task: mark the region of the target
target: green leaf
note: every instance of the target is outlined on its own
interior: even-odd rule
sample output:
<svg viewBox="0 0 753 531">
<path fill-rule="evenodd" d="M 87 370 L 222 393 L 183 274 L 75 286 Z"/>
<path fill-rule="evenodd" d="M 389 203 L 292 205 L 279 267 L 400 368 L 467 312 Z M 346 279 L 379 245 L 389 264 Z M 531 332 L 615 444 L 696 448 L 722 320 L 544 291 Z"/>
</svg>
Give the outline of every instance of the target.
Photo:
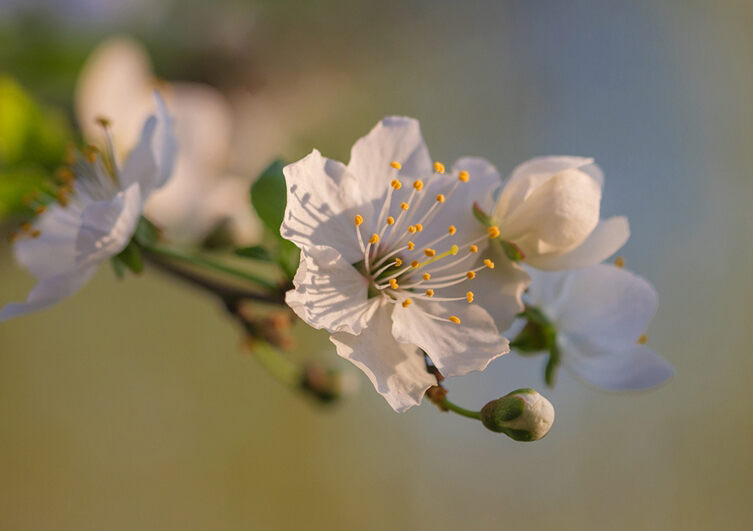
<svg viewBox="0 0 753 531">
<path fill-rule="evenodd" d="M 300 259 L 300 252 L 299 248 L 289 241 L 281 238 L 277 253 L 277 261 L 281 268 L 288 278 L 292 280 L 298 267 Z"/>
<path fill-rule="evenodd" d="M 123 261 L 117 256 L 113 256 L 110 260 L 112 266 L 115 274 L 118 279 L 123 279 L 126 273 L 127 267 Z"/>
<path fill-rule="evenodd" d="M 235 249 L 234 253 L 238 256 L 262 261 L 272 261 L 273 257 L 267 249 L 259 245 L 252 245 L 254 246 L 243 247 Z"/>
<path fill-rule="evenodd" d="M 140 250 L 137 244 L 132 240 L 115 258 L 133 273 L 138 274 L 143 271 L 143 261 Z"/>
<path fill-rule="evenodd" d="M 146 218 L 142 216 L 138 221 L 134 235 L 134 240 L 138 243 L 145 246 L 150 246 L 154 244 L 159 240 L 160 230 L 150 221 Z"/>
<path fill-rule="evenodd" d="M 250 191 L 251 195 L 251 202 L 257 214 L 269 231 L 279 237 L 279 232 L 283 219 L 286 203 L 286 186 L 283 171 L 283 162 L 276 159 L 253 184 Z"/>
</svg>

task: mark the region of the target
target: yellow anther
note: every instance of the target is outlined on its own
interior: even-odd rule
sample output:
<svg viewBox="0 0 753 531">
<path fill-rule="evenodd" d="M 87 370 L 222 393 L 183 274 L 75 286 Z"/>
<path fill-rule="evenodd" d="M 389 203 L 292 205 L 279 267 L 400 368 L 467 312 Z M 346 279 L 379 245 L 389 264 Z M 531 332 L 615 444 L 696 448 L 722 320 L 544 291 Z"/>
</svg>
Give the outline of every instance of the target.
<svg viewBox="0 0 753 531">
<path fill-rule="evenodd" d="M 484 265 L 490 269 L 494 269 L 495 265 L 493 261 L 489 259 L 485 259 L 484 261 Z"/>
<path fill-rule="evenodd" d="M 88 162 L 93 164 L 96 160 L 96 156 L 99 150 L 96 147 L 89 145 L 82 147 L 82 152 L 85 157 L 88 161 Z"/>
<path fill-rule="evenodd" d="M 451 235 L 454 235 L 457 231 L 456 227 L 454 225 L 450 225 L 448 229 L 448 233 Z"/>
<path fill-rule="evenodd" d="M 112 121 L 108 118 L 103 116 L 98 116 L 95 118 L 95 122 L 99 125 L 104 128 L 110 127 Z"/>
<path fill-rule="evenodd" d="M 395 190 L 399 190 L 402 186 L 401 182 L 396 179 L 391 181 L 391 187 Z"/>
<path fill-rule="evenodd" d="M 415 227 L 418 232 L 420 232 L 424 229 L 423 228 L 422 224 L 416 222 Z"/>
<path fill-rule="evenodd" d="M 444 194 L 439 193 L 436 197 L 436 201 L 440 203 L 444 203 L 446 199 L 444 195 Z"/>
<path fill-rule="evenodd" d="M 56 177 L 63 183 L 69 183 L 74 180 L 75 175 L 71 169 L 66 167 L 59 167 L 55 172 Z"/>
<path fill-rule="evenodd" d="M 403 308 L 407 308 L 412 302 L 412 301 L 409 297 L 402 302 L 402 306 Z"/>
<path fill-rule="evenodd" d="M 355 226 L 360 226 L 364 221 L 363 217 L 360 215 L 356 215 L 355 218 Z"/>
<path fill-rule="evenodd" d="M 375 233 L 369 238 L 368 242 L 371 244 L 375 244 L 379 242 L 379 236 Z"/>
<path fill-rule="evenodd" d="M 440 174 L 444 174 L 445 172 L 445 166 L 440 162 L 434 162 L 433 167 L 435 172 Z"/>
<path fill-rule="evenodd" d="M 423 187 L 423 182 L 420 180 L 416 180 L 415 182 L 414 180 L 413 186 L 417 191 L 421 191 Z"/>
<path fill-rule="evenodd" d="M 426 289 L 425 292 L 426 295 L 430 297 L 433 297 L 434 293 L 434 290 L 432 289 Z"/>
<path fill-rule="evenodd" d="M 420 264 L 417 260 L 415 260 L 411 262 L 411 267 L 416 268 L 418 268 Z"/>
<path fill-rule="evenodd" d="M 460 318 L 459 318 L 456 316 L 453 315 L 449 317 L 448 320 L 455 324 L 460 324 L 461 322 Z"/>
<path fill-rule="evenodd" d="M 36 207 L 35 212 L 38 215 L 40 215 L 46 211 L 46 206 L 42 205 Z"/>
<path fill-rule="evenodd" d="M 29 232 L 32 230 L 32 226 L 30 222 L 23 222 L 21 225 L 21 230 L 24 232 Z"/>
<path fill-rule="evenodd" d="M 499 237 L 500 235 L 500 231 L 498 227 L 496 226 L 491 226 L 487 228 L 489 238 L 491 239 L 495 239 Z"/>
<path fill-rule="evenodd" d="M 621 256 L 619 256 L 615 258 L 614 263 L 616 267 L 623 268 L 625 265 L 625 259 Z"/>
<path fill-rule="evenodd" d="M 460 171 L 458 175 L 458 180 L 462 182 L 468 182 L 469 178 L 469 173 L 466 171 Z"/>
<path fill-rule="evenodd" d="M 477 274 L 473 271 L 469 271 L 466 273 L 466 277 L 469 279 L 474 279 L 476 275 Z"/>
<path fill-rule="evenodd" d="M 422 275 L 422 279 L 425 281 L 426 281 L 430 280 L 431 276 L 431 274 L 429 273 L 425 273 Z"/>
<path fill-rule="evenodd" d="M 393 225 L 395 222 L 394 218 L 392 216 L 388 216 L 386 220 L 387 225 Z"/>
<path fill-rule="evenodd" d="M 408 228 L 408 232 L 411 234 L 414 234 L 417 230 L 415 226 L 414 225 L 410 225 Z"/>
<path fill-rule="evenodd" d="M 408 250 L 414 250 L 415 246 L 415 243 L 409 240 L 407 246 Z"/>
<path fill-rule="evenodd" d="M 394 262 L 396 267 L 400 267 L 403 263 L 402 259 L 396 257 Z"/>
<path fill-rule="evenodd" d="M 424 250 L 424 254 L 428 257 L 433 257 L 436 255 L 436 251 L 430 248 L 428 248 Z"/>
<path fill-rule="evenodd" d="M 456 256 L 459 251 L 459 247 L 456 245 L 452 245 L 449 251 L 450 254 L 454 256 L 455 254 Z"/>
<path fill-rule="evenodd" d="M 466 294 L 466 298 L 468 303 L 472 303 L 474 299 L 474 294 L 472 291 L 468 291 Z"/>
<path fill-rule="evenodd" d="M 393 278 L 389 280 L 389 284 L 392 289 L 397 290 L 399 286 L 397 280 L 394 278 Z"/>
<path fill-rule="evenodd" d="M 41 235 L 41 231 L 37 229 L 31 231 L 30 236 L 33 238 L 37 238 Z"/>
<path fill-rule="evenodd" d="M 474 244 L 475 245 L 471 245 L 469 249 L 469 252 L 474 253 L 478 252 L 478 246 Z"/>
<path fill-rule="evenodd" d="M 395 169 L 400 170 L 402 167 L 401 163 L 400 163 L 396 161 L 392 161 L 391 163 L 390 161 L 390 166 Z"/>
<path fill-rule="evenodd" d="M 637 343 L 643 345 L 645 345 L 647 342 L 647 335 L 644 333 L 638 338 Z"/>
<path fill-rule="evenodd" d="M 409 204 L 405 202 L 402 202 L 400 206 L 401 209 L 405 211 L 409 209 Z"/>
</svg>

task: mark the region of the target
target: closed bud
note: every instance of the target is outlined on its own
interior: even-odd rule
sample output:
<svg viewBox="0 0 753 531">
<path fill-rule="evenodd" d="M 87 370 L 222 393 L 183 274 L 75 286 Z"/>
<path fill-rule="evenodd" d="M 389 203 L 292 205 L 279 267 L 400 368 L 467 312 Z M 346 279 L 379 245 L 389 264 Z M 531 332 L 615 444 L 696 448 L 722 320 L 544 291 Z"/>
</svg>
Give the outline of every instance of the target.
<svg viewBox="0 0 753 531">
<path fill-rule="evenodd" d="M 485 427 L 492 431 L 505 434 L 516 441 L 533 441 L 543 438 L 549 431 L 554 421 L 555 414 L 553 406 L 548 400 L 533 389 L 527 388 L 521 388 L 488 403 L 482 408 L 480 414 L 481 420 Z"/>
</svg>

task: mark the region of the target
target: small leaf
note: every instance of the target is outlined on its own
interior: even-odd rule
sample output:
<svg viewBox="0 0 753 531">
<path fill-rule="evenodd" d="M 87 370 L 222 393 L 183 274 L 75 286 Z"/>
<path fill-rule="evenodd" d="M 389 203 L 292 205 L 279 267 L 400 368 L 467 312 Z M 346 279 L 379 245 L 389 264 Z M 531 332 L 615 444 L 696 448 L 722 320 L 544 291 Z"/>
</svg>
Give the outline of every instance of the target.
<svg viewBox="0 0 753 531">
<path fill-rule="evenodd" d="M 277 253 L 277 261 L 281 268 L 288 278 L 292 280 L 297 270 L 300 259 L 300 250 L 296 245 L 289 241 L 281 238 Z"/>
<path fill-rule="evenodd" d="M 238 256 L 262 261 L 272 261 L 273 257 L 267 249 L 259 245 L 252 245 L 254 246 L 243 247 L 235 249 L 234 253 Z"/>
<path fill-rule="evenodd" d="M 110 261 L 114 271 L 118 279 L 123 279 L 126 273 L 127 267 L 121 259 L 117 256 L 113 256 Z"/>
<path fill-rule="evenodd" d="M 283 219 L 286 203 L 286 186 L 283 171 L 283 162 L 276 159 L 251 186 L 251 202 L 257 214 L 269 231 L 278 236 Z"/>
<path fill-rule="evenodd" d="M 140 244 L 147 246 L 153 245 L 159 240 L 160 230 L 150 221 L 146 218 L 142 216 L 138 221 L 134 235 L 134 240 Z"/>
<path fill-rule="evenodd" d="M 135 274 L 140 274 L 143 270 L 143 262 L 140 249 L 138 247 L 132 240 L 115 258 L 119 260 L 126 267 Z"/>
<path fill-rule="evenodd" d="M 504 252 L 509 259 L 514 262 L 518 262 L 525 259 L 525 255 L 516 244 L 503 240 L 499 240 L 501 246 Z"/>
<path fill-rule="evenodd" d="M 485 226 L 492 226 L 492 220 L 490 216 L 481 209 L 480 205 L 476 202 L 474 202 L 472 209 L 474 217 L 481 223 Z"/>
</svg>

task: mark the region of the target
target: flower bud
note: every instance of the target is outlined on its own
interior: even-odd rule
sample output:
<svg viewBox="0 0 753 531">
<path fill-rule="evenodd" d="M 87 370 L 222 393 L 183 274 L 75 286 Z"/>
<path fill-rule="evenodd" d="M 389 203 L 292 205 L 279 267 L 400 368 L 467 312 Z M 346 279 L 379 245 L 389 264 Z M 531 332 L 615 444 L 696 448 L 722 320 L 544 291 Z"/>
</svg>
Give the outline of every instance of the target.
<svg viewBox="0 0 753 531">
<path fill-rule="evenodd" d="M 548 400 L 533 389 L 527 388 L 521 388 L 488 403 L 480 410 L 481 420 L 485 427 L 492 431 L 502 433 L 517 441 L 533 441 L 543 438 L 549 431 L 554 421 L 554 408 Z"/>
</svg>

